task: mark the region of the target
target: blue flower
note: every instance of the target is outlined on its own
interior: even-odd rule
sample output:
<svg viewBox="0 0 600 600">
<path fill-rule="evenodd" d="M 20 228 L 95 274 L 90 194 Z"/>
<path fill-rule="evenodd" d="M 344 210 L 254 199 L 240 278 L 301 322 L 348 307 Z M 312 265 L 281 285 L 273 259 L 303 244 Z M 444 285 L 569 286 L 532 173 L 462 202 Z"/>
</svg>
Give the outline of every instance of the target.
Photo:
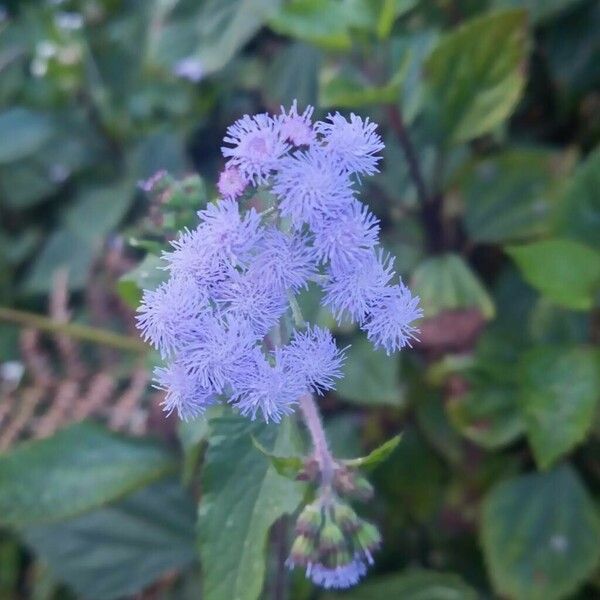
<svg viewBox="0 0 600 600">
<path fill-rule="evenodd" d="M 316 140 L 316 135 L 311 120 L 314 109 L 309 104 L 302 114 L 298 113 L 296 100 L 294 100 L 288 113 L 281 106 L 281 114 L 279 118 L 280 124 L 280 134 L 283 140 L 287 140 L 296 146 L 308 146 L 313 144 Z"/>
<path fill-rule="evenodd" d="M 378 171 L 377 164 L 381 157 L 379 153 L 383 150 L 384 145 L 379 135 L 375 132 L 377 125 L 352 113 L 349 121 L 337 111 L 334 115 L 329 114 L 327 118 L 329 122 L 318 121 L 315 125 L 315 129 L 322 137 L 323 146 L 337 164 L 346 172 L 367 175 L 372 175 Z"/>
<path fill-rule="evenodd" d="M 217 402 L 214 393 L 203 386 L 197 376 L 189 373 L 178 362 L 173 362 L 167 367 L 157 367 L 154 371 L 155 388 L 166 391 L 165 399 L 162 404 L 165 411 L 169 414 L 176 410 L 181 419 L 186 420 L 201 415 L 207 408 Z"/>
<path fill-rule="evenodd" d="M 383 348 L 388 355 L 406 346 L 411 346 L 412 341 L 416 339 L 418 331 L 411 323 L 423 316 L 422 310 L 419 306 L 419 296 L 413 296 L 408 288 L 400 282 L 398 285 L 387 287 L 371 305 L 367 316 L 361 328 L 367 333 L 368 339 L 377 347 Z"/>
<path fill-rule="evenodd" d="M 260 184 L 265 183 L 267 178 L 279 160 L 287 151 L 289 147 L 280 134 L 281 121 L 272 118 L 266 114 L 259 114 L 254 116 L 245 115 L 227 129 L 227 134 L 224 138 L 224 143 L 231 145 L 221 147 L 223 156 L 229 159 L 227 163 L 227 167 L 237 167 L 246 179 L 254 184 Z"/>
<path fill-rule="evenodd" d="M 338 349 L 332 335 L 328 330 L 315 326 L 309 328 L 305 331 L 296 331 L 291 342 L 282 349 L 283 360 L 290 370 L 294 370 L 302 377 L 306 384 L 313 392 L 320 394 L 335 387 L 334 380 L 341 377 L 345 350 Z"/>
<path fill-rule="evenodd" d="M 276 349 L 272 354 L 273 364 L 268 361 L 260 351 L 255 351 L 251 360 L 244 365 L 244 369 L 239 372 L 235 382 L 231 402 L 236 405 L 242 414 L 248 416 L 254 420 L 259 412 L 266 421 L 279 422 L 283 416 L 292 413 L 301 396 L 307 392 L 303 379 L 295 368 L 290 368 L 282 358 L 280 349 Z"/>
<path fill-rule="evenodd" d="M 353 196 L 352 183 L 347 174 L 331 160 L 329 156 L 318 148 L 314 147 L 307 151 L 297 153 L 282 160 L 275 175 L 272 190 L 279 201 L 279 209 L 284 217 L 289 217 L 295 227 L 299 228 L 306 223 L 312 226 L 321 222 L 324 217 L 346 209 L 351 204 Z"/>
<path fill-rule="evenodd" d="M 330 271 L 330 278 L 323 286 L 323 304 L 329 307 L 337 321 L 339 325 L 348 320 L 361 323 L 366 315 L 371 304 L 379 299 L 394 276 L 393 264 L 395 260 L 383 251 L 369 253 L 350 269 Z"/>
</svg>

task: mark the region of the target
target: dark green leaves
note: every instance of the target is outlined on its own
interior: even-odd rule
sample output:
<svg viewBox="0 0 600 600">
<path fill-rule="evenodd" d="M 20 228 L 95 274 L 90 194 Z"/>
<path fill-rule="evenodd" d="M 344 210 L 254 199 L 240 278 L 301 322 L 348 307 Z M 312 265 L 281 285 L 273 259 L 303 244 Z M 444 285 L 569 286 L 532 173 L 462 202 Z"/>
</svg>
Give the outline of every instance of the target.
<svg viewBox="0 0 600 600">
<path fill-rule="evenodd" d="M 506 249 L 507 253 L 514 259 L 522 273 L 525 280 L 544 295 L 561 306 L 578 310 L 588 310 L 593 306 L 597 292 L 600 288 L 600 253 L 589 246 L 567 239 L 551 239 L 520 246 L 513 246 Z"/>
<path fill-rule="evenodd" d="M 0 146 L 0 164 L 4 164 L 19 160 L 35 152 L 50 138 L 53 132 L 52 122 L 47 116 L 21 107 L 16 107 L 0 112 L 0 138 L 2 142 Z"/>
<path fill-rule="evenodd" d="M 484 502 L 482 517 L 482 541 L 488 567 L 494 586 L 499 594 L 518 600 L 553 600 L 569 597 L 595 567 L 600 556 L 600 524 L 596 510 L 578 477 L 569 467 L 564 466 L 547 473 L 526 475 L 502 483 L 492 490 Z"/>
<path fill-rule="evenodd" d="M 489 132 L 504 121 L 512 112 L 521 95 L 524 83 L 524 70 L 527 46 L 526 39 L 526 13 L 520 9 L 487 14 L 467 22 L 441 39 L 426 63 L 426 71 L 431 84 L 431 91 L 434 98 L 439 99 L 440 120 L 447 136 L 456 142 L 465 141 Z"/>
<path fill-rule="evenodd" d="M 150 584 L 161 576 L 176 569 L 183 569 L 197 560 L 194 534 L 196 513 L 195 504 L 175 479 L 167 479 L 143 489 L 116 503 L 69 520 L 25 529 L 23 535 L 26 542 L 49 566 L 55 577 L 71 586 L 79 596 L 96 600 L 107 600 L 129 597 Z"/>
<path fill-rule="evenodd" d="M 173 458 L 162 446 L 147 440 L 131 439 L 111 433 L 101 427 L 90 424 L 79 424 L 65 429 L 51 438 L 27 443 L 0 457 L 0 523 L 8 525 L 26 525 L 57 520 L 76 515 L 107 503 L 165 475 L 176 468 Z"/>
<path fill-rule="evenodd" d="M 542 468 L 546 468 L 584 439 L 592 424 L 600 396 L 600 354 L 598 350 L 559 346 L 561 347 L 540 347 L 527 353 L 521 360 L 520 371 L 521 390 L 519 399 L 527 430 L 528 437 L 538 465 Z"/>
<path fill-rule="evenodd" d="M 296 509 L 302 497 L 302 486 L 280 476 L 260 452 L 255 449 L 252 442 L 252 436 L 275 454 L 284 456 L 294 454 L 292 423 L 286 420 L 282 426 L 253 423 L 242 417 L 225 417 L 213 419 L 210 424 L 211 428 L 202 476 L 204 494 L 199 508 L 199 539 L 203 573 L 204 600 L 254 600 L 260 595 L 265 571 L 265 546 L 269 528 L 279 517 Z"/>
</svg>

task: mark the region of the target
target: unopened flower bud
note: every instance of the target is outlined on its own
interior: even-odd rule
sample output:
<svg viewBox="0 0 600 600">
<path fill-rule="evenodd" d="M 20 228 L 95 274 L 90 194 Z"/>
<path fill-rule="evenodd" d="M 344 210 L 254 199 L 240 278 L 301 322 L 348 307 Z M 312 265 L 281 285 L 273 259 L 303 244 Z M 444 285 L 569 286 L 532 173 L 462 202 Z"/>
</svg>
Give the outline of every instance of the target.
<svg viewBox="0 0 600 600">
<path fill-rule="evenodd" d="M 313 504 L 308 504 L 303 510 L 297 519 L 295 531 L 299 534 L 302 534 L 311 537 L 315 537 L 322 523 L 323 518 L 321 508 Z"/>
<path fill-rule="evenodd" d="M 289 561 L 291 564 L 304 566 L 309 563 L 314 552 L 314 544 L 312 539 L 304 535 L 299 535 L 294 541 L 290 552 Z"/>
<path fill-rule="evenodd" d="M 361 520 L 359 528 L 355 534 L 354 538 L 358 545 L 367 557 L 370 563 L 372 561 L 371 553 L 379 547 L 381 543 L 381 536 L 377 528 L 372 524 Z"/>
<path fill-rule="evenodd" d="M 347 504 L 340 502 L 335 504 L 334 509 L 333 507 L 334 518 L 336 522 L 343 531 L 347 533 L 353 533 L 359 528 L 360 520 L 353 509 Z"/>
<path fill-rule="evenodd" d="M 344 548 L 346 544 L 343 533 L 339 527 L 333 521 L 327 521 L 321 532 L 319 542 L 319 550 L 326 552 L 336 551 Z"/>
</svg>

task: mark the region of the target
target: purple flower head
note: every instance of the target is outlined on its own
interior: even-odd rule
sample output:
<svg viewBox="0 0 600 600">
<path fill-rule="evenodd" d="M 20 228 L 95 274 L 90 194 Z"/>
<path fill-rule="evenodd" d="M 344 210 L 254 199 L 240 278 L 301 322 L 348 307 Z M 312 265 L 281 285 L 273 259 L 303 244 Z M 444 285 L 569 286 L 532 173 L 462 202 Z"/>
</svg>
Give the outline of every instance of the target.
<svg viewBox="0 0 600 600">
<path fill-rule="evenodd" d="M 223 393 L 245 362 L 258 341 L 258 337 L 245 321 L 224 318 L 212 315 L 204 320 L 197 330 L 189 333 L 187 342 L 179 351 L 178 360 L 185 369 L 187 373 L 196 376 L 198 383 L 205 388 L 215 393 Z"/>
<path fill-rule="evenodd" d="M 259 216 L 254 209 L 250 209 L 242 217 L 238 204 L 232 200 L 221 200 L 209 204 L 206 209 L 198 212 L 201 223 L 199 230 L 208 251 L 214 255 L 220 255 L 228 258 L 233 265 L 244 265 L 261 238 L 262 232 Z"/>
<path fill-rule="evenodd" d="M 394 276 L 393 265 L 394 259 L 383 252 L 372 252 L 350 269 L 337 271 L 323 287 L 324 294 L 323 304 L 330 308 L 339 325 L 346 319 L 356 322 L 361 322 L 365 316 L 371 303 L 382 295 L 386 287 Z"/>
<path fill-rule="evenodd" d="M 367 568 L 362 558 L 357 555 L 350 562 L 334 567 L 327 567 L 320 563 L 314 564 L 309 564 L 306 570 L 306 577 L 311 579 L 317 585 L 327 589 L 345 589 L 353 586 L 366 574 Z"/>
<path fill-rule="evenodd" d="M 410 324 L 424 315 L 419 305 L 419 298 L 412 295 L 410 291 L 403 283 L 386 288 L 378 298 L 372 302 L 369 312 L 361 328 L 367 333 L 368 339 L 377 347 L 383 348 L 388 355 L 406 346 L 411 346 L 411 342 L 416 339 L 417 329 Z"/>
<path fill-rule="evenodd" d="M 273 192 L 279 200 L 279 207 L 282 215 L 291 219 L 294 226 L 299 229 L 305 222 L 312 226 L 318 223 L 327 215 L 345 210 L 352 202 L 353 193 L 351 180 L 341 168 L 331 161 L 330 157 L 318 148 L 314 147 L 308 151 L 297 153 L 282 160 L 277 173 L 274 178 Z"/>
<path fill-rule="evenodd" d="M 311 119 L 314 109 L 312 106 L 308 105 L 302 114 L 298 114 L 297 107 L 297 101 L 294 100 L 288 113 L 282 105 L 281 110 L 281 117 L 280 115 L 281 129 L 280 133 L 283 140 L 287 140 L 296 146 L 311 145 L 316 141 L 316 136 L 312 124 Z"/>
<path fill-rule="evenodd" d="M 141 331 L 143 339 L 151 342 L 154 347 L 158 349 L 163 358 L 172 353 L 181 345 L 184 332 L 192 324 L 199 321 L 207 306 L 207 294 L 194 281 L 188 278 L 181 278 L 175 277 L 162 284 L 156 290 L 145 290 L 136 318 L 137 326 Z"/>
<path fill-rule="evenodd" d="M 287 367 L 282 359 L 280 351 L 276 349 L 273 354 L 274 364 L 269 363 L 260 350 L 256 350 L 235 382 L 231 402 L 235 404 L 243 415 L 249 416 L 253 421 L 260 411 L 266 421 L 279 422 L 283 416 L 292 413 L 300 397 L 307 392 L 306 388 L 302 379 L 295 370 Z"/>
<path fill-rule="evenodd" d="M 306 236 L 299 234 L 292 235 L 286 234 L 273 227 L 266 230 L 262 240 L 260 248 L 249 268 L 249 272 L 255 277 L 263 280 L 265 284 L 275 289 L 285 290 L 290 289 L 295 293 L 307 285 L 308 280 L 318 272 L 313 248 L 309 246 Z"/>
<path fill-rule="evenodd" d="M 228 199 L 235 199 L 242 195 L 248 183 L 240 171 L 237 167 L 227 167 L 220 173 L 217 185 L 218 190 L 221 196 Z"/>
<path fill-rule="evenodd" d="M 207 407 L 215 403 L 216 399 L 213 393 L 201 385 L 197 376 L 187 372 L 177 361 L 166 367 L 157 367 L 154 371 L 154 380 L 156 388 L 166 391 L 166 395 L 162 404 L 163 408 L 169 415 L 176 410 L 180 419 L 186 420 L 201 415 Z"/>
<path fill-rule="evenodd" d="M 234 272 L 229 280 L 224 282 L 215 293 L 215 299 L 222 313 L 226 315 L 232 320 L 240 320 L 245 321 L 256 335 L 261 337 L 267 334 L 276 324 L 287 308 L 287 300 L 282 289 L 277 286 L 273 286 L 258 273 L 254 277 L 251 272 L 244 274 Z"/>
<path fill-rule="evenodd" d="M 280 122 L 266 114 L 260 114 L 253 116 L 245 115 L 228 128 L 223 142 L 230 145 L 221 148 L 224 157 L 228 158 L 227 167 L 237 167 L 245 179 L 253 183 L 263 184 L 279 160 L 287 151 L 289 147 L 280 134 Z"/>
<path fill-rule="evenodd" d="M 174 74 L 179 77 L 186 79 L 194 83 L 198 83 L 205 76 L 205 69 L 200 59 L 194 56 L 188 56 L 176 62 L 172 69 Z"/>
<path fill-rule="evenodd" d="M 284 363 L 291 369 L 296 370 L 313 392 L 320 394 L 335 387 L 334 380 L 341 377 L 345 350 L 339 350 L 331 334 L 328 330 L 315 326 L 303 332 L 296 331 L 291 342 L 281 350 Z"/>
<path fill-rule="evenodd" d="M 363 261 L 370 254 L 378 242 L 379 228 L 379 220 L 370 212 L 366 206 L 355 199 L 350 206 L 349 210 L 341 214 L 323 221 L 319 226 L 314 228 L 314 246 L 319 259 L 330 262 L 332 273 L 337 274 L 353 269 Z"/>
<path fill-rule="evenodd" d="M 377 164 L 381 157 L 378 153 L 385 148 L 381 138 L 376 132 L 377 125 L 352 113 L 349 121 L 337 111 L 334 115 L 329 114 L 327 118 L 329 122 L 319 121 L 315 124 L 315 130 L 322 135 L 323 146 L 326 150 L 340 166 L 344 170 L 349 173 L 372 175 L 378 171 Z"/>
</svg>

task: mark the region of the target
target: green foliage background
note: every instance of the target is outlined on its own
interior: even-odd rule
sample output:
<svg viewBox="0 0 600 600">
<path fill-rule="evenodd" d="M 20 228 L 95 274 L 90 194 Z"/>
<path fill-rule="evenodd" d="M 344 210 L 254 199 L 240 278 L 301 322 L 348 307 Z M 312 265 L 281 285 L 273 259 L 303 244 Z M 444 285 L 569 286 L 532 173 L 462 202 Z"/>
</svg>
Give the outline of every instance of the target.
<svg viewBox="0 0 600 600">
<path fill-rule="evenodd" d="M 305 488 L 281 476 L 252 442 L 284 457 L 302 453 L 305 442 L 293 419 L 278 428 L 253 424 L 219 410 L 170 434 L 134 438 L 91 423 L 74 424 L 45 439 L 22 442 L 0 453 L 0 599 L 123 598 L 143 593 L 153 598 L 223 600 L 346 598 L 350 600 L 508 598 L 518 600 L 584 599 L 600 596 L 600 149 L 600 5 L 592 0 L 112 0 L 16 1 L 4 3 L 0 24 L 0 305 L 22 311 L 18 317 L 0 307 L 0 364 L 20 359 L 16 321 L 44 328 L 34 314 L 44 313 L 56 270 L 66 268 L 75 325 L 91 322 L 87 290 L 91 269 L 117 244 L 138 267 L 110 289 L 135 306 L 141 288 L 155 284 L 158 247 L 147 241 L 159 230 L 147 216 L 152 205 L 136 184 L 163 168 L 175 177 L 200 173 L 171 188 L 163 229 L 178 229 L 215 193 L 213 183 L 222 163 L 218 151 L 225 127 L 244 112 L 277 111 L 280 103 L 314 104 L 320 117 L 331 110 L 356 111 L 377 121 L 387 146 L 381 174 L 364 185 L 363 198 L 382 220 L 384 244 L 394 253 L 404 278 L 421 297 L 425 313 L 420 344 L 394 359 L 375 352 L 355 331 L 335 331 L 351 347 L 340 389 L 323 401 L 327 429 L 337 457 L 357 458 L 402 431 L 402 442 L 372 471 L 376 499 L 359 509 L 384 532 L 384 544 L 369 580 L 344 595 L 323 593 L 283 569 L 291 513 L 300 505 Z M 307 317 L 330 326 L 335 323 L 308 292 L 302 303 Z M 108 342 L 88 330 L 62 329 L 88 342 Z M 182 64 L 199 68 L 197 82 L 176 75 Z M 126 357 L 115 368 L 115 377 L 127 377 L 134 363 Z M 118 335 L 123 350 L 139 352 L 141 346 Z M 97 355 L 85 352 L 92 369 Z"/>
</svg>

